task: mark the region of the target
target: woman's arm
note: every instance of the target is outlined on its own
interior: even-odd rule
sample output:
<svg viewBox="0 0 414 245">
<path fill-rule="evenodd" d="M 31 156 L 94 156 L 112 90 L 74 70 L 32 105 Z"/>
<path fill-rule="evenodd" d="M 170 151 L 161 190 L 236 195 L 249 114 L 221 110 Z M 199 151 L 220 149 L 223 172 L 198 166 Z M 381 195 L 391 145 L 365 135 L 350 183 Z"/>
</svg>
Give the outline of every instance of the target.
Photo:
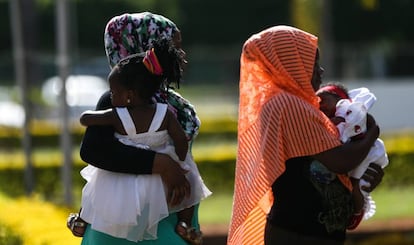
<svg viewBox="0 0 414 245">
<path fill-rule="evenodd" d="M 320 153 L 315 155 L 314 154 L 314 158 L 319 161 L 323 164 L 330 170 L 335 173 L 344 174 L 348 172 L 353 169 L 360 164 L 367 155 L 372 146 L 379 135 L 379 128 L 372 116 L 368 115 L 367 122 L 367 131 L 365 137 L 359 140 L 352 141 L 339 146 Z"/>
</svg>

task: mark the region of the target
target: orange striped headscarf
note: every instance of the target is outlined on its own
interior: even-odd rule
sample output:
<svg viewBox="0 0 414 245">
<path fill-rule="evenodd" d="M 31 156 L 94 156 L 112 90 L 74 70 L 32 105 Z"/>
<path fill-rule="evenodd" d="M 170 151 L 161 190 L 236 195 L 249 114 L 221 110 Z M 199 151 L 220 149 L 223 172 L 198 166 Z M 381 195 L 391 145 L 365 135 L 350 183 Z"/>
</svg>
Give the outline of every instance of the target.
<svg viewBox="0 0 414 245">
<path fill-rule="evenodd" d="M 271 187 L 275 180 L 284 172 L 286 160 L 300 156 L 310 156 L 340 145 L 336 128 L 319 110 L 318 100 L 312 87 L 311 82 L 317 49 L 317 37 L 298 29 L 287 26 L 274 26 L 254 35 L 245 42 L 241 57 L 239 117 L 238 126 L 238 152 L 235 177 L 235 186 L 232 218 L 228 238 L 228 245 L 255 245 L 264 243 L 264 228 L 267 214 L 273 202 L 273 196 Z"/>
</svg>

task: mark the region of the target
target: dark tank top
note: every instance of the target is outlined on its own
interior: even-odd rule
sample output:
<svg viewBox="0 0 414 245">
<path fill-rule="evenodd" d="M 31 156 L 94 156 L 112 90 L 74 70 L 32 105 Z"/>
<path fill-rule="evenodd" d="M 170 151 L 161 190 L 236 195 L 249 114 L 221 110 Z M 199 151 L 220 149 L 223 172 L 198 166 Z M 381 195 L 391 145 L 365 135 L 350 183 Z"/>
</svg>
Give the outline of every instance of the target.
<svg viewBox="0 0 414 245">
<path fill-rule="evenodd" d="M 332 178 L 335 180 L 329 180 L 330 185 L 335 185 L 336 196 L 341 196 L 339 201 L 344 203 L 346 212 L 352 212 L 352 205 L 351 196 L 348 190 L 340 183 L 335 174 L 328 172 L 328 177 L 323 174 L 327 174 L 322 171 L 322 179 L 318 178 L 320 174 L 318 169 L 315 174 L 314 160 L 309 157 L 290 158 L 286 163 L 286 171 L 272 184 L 272 189 L 274 196 L 274 203 L 268 216 L 268 222 L 283 229 L 299 233 L 300 234 L 340 241 L 345 240 L 346 228 L 345 219 L 349 220 L 350 214 L 345 214 L 346 217 L 339 217 L 339 220 L 332 221 L 332 217 L 330 221 L 335 223 L 334 227 L 326 221 L 330 218 L 329 214 L 338 211 L 334 210 L 332 212 L 326 211 L 334 209 L 330 205 L 338 206 L 338 202 L 329 204 L 329 200 L 324 200 L 323 196 L 327 194 L 322 193 L 320 186 L 325 187 L 324 183 L 319 183 L 318 180 L 324 181 L 328 178 Z M 344 192 L 338 195 L 338 191 Z M 337 223 L 342 225 L 336 226 Z"/>
</svg>

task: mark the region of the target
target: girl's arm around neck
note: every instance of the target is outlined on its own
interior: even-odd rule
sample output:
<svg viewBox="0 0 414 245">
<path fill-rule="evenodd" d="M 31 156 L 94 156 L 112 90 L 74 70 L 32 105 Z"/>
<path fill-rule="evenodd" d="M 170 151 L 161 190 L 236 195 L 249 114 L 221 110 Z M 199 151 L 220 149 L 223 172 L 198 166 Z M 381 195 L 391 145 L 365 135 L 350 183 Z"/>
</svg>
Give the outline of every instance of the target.
<svg viewBox="0 0 414 245">
<path fill-rule="evenodd" d="M 104 125 L 113 125 L 117 118 L 112 108 L 109 109 L 92 111 L 94 110 L 88 110 L 82 113 L 80 117 L 80 122 L 83 126 Z"/>
</svg>

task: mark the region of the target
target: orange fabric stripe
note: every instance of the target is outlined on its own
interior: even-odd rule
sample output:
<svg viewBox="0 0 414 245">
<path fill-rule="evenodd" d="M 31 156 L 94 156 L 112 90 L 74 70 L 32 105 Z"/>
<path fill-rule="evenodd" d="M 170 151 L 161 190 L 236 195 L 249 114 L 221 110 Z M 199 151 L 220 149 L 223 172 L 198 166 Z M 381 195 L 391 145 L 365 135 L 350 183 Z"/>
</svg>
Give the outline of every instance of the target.
<svg viewBox="0 0 414 245">
<path fill-rule="evenodd" d="M 317 38 L 312 35 L 291 27 L 277 26 L 266 30 L 253 36 L 244 43 L 241 59 L 238 135 L 238 154 L 235 173 L 235 183 L 232 218 L 228 238 L 228 245 L 260 245 L 264 243 L 264 228 L 267 214 L 273 202 L 272 198 L 271 185 L 285 170 L 285 161 L 293 157 L 313 155 L 334 147 L 340 144 L 335 126 L 318 110 L 318 101 L 310 82 L 312 75 L 317 45 Z"/>
<path fill-rule="evenodd" d="M 290 158 L 298 156 L 313 155 L 341 144 L 335 134 L 336 130 L 333 125 L 328 132 L 324 125 L 325 117 L 319 117 L 320 111 L 288 94 L 280 94 L 278 100 L 271 99 L 263 110 L 263 122 L 279 122 L 280 126 L 275 123 L 262 125 L 267 130 L 264 130 L 266 136 L 259 137 L 251 132 L 257 131 L 257 127 L 250 128 L 244 135 L 239 137 L 239 156 L 237 160 L 236 170 L 235 191 L 232 222 L 231 229 L 242 229 L 237 234 L 234 241 L 230 239 L 228 244 L 263 244 L 259 238 L 263 239 L 265 219 L 267 213 L 271 206 L 272 202 L 268 202 L 267 206 L 259 206 L 261 199 L 265 198 L 265 194 L 269 192 L 274 180 L 283 173 L 284 169 L 284 162 Z M 276 108 L 280 109 L 281 105 L 292 110 L 285 110 L 281 115 L 275 115 Z M 259 151 L 254 151 L 254 146 L 261 141 L 260 145 L 265 146 Z M 290 129 L 283 132 L 276 130 L 272 127 Z M 260 224 L 260 226 L 254 228 L 250 227 L 255 223 Z M 316 121 L 317 126 L 313 125 L 308 121 Z M 286 124 L 296 125 L 293 127 L 282 126 Z M 284 138 L 292 140 L 281 143 Z M 242 239 L 243 243 L 239 243 L 237 239 Z M 249 214 L 245 210 L 251 210 Z M 273 163 L 283 163 L 283 164 L 271 164 Z M 298 122 L 305 122 L 303 125 Z M 241 235 L 243 238 L 236 238 Z M 262 142 L 270 139 L 265 143 Z M 260 233 L 259 237 L 255 236 Z M 249 149 L 246 151 L 241 149 Z"/>
</svg>

